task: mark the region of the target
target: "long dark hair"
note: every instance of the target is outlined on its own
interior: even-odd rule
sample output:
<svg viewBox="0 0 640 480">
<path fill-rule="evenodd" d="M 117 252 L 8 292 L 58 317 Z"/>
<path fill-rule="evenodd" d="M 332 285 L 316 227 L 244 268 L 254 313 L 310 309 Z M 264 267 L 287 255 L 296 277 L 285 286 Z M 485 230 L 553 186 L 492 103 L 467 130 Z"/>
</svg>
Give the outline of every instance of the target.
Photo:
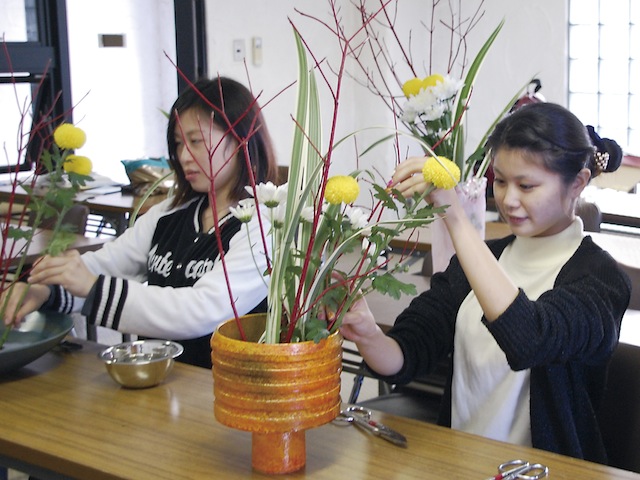
<svg viewBox="0 0 640 480">
<path fill-rule="evenodd" d="M 517 109 L 498 124 L 488 139 L 487 146 L 493 158 L 498 150 L 502 147 L 520 149 L 540 155 L 546 169 L 561 175 L 566 185 L 571 183 L 585 166 L 591 171 L 591 179 L 601 173 L 614 171 L 620 166 L 622 159 L 622 150 L 614 140 L 599 137 L 592 127 L 587 127 L 569 110 L 559 105 L 551 103 L 532 103 Z"/>
<path fill-rule="evenodd" d="M 224 131 L 232 127 L 234 139 L 246 144 L 246 156 L 244 147 L 238 150 L 238 163 L 239 173 L 231 190 L 231 201 L 237 201 L 248 196 L 244 187 L 250 184 L 249 168 L 252 168 L 256 183 L 271 181 L 275 183 L 277 176 L 277 165 L 271 139 L 259 105 L 250 91 L 237 81 L 224 77 L 218 77 L 214 79 L 202 79 L 187 87 L 178 97 L 171 108 L 167 130 L 167 140 L 170 164 L 175 172 L 176 182 L 173 206 L 180 205 L 201 194 L 194 191 L 185 176 L 177 157 L 177 148 L 175 136 L 178 116 L 190 109 L 198 109 L 209 117 L 213 111 L 212 121 Z"/>
</svg>

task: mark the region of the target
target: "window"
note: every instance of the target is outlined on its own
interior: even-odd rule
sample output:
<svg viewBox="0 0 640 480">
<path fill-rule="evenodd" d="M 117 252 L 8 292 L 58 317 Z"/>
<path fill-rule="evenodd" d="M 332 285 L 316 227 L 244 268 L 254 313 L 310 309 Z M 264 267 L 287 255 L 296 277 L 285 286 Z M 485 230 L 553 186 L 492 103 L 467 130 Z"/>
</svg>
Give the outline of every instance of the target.
<svg viewBox="0 0 640 480">
<path fill-rule="evenodd" d="M 93 160 L 98 172 L 110 176 L 109 166 L 124 175 L 121 165 L 114 158 L 113 150 L 102 148 L 110 142 L 108 128 L 113 124 L 98 115 L 100 109 L 81 101 L 89 90 L 77 90 L 88 82 L 95 94 L 99 91 L 94 78 L 88 78 L 82 57 L 77 57 L 75 70 L 70 67 L 69 38 L 67 26 L 67 14 L 78 10 L 79 5 L 93 10 L 110 9 L 116 19 L 123 16 L 122 8 L 114 10 L 110 0 L 88 2 L 81 0 L 0 0 L 0 104 L 2 111 L 0 118 L 0 174 L 18 170 L 30 170 L 37 161 L 41 138 L 28 138 L 31 118 L 41 116 L 53 108 L 52 115 L 46 115 L 59 121 L 74 121 L 71 115 L 72 105 L 88 136 L 93 139 L 94 151 L 82 150 Z M 174 36 L 174 29 L 164 29 L 170 37 L 168 41 L 176 43 L 178 68 L 191 81 L 207 74 L 204 14 L 205 0 L 178 0 L 166 2 L 145 1 L 124 2 L 129 9 L 141 11 L 153 19 L 160 18 L 158 10 L 174 11 L 176 28 L 180 35 Z M 158 152 L 124 152 L 119 158 L 135 158 L 150 154 L 160 155 L 165 148 L 164 120 L 156 136 L 151 139 L 144 129 L 150 127 L 137 119 L 133 120 L 143 131 L 129 130 L 129 138 L 135 135 L 136 147 L 142 149 L 159 148 Z M 129 25 L 135 17 L 129 14 L 122 22 L 112 22 L 110 18 L 101 18 L 91 30 L 81 18 L 69 23 L 71 27 L 97 39 L 101 33 L 110 33 L 109 25 L 125 25 L 133 32 L 137 31 L 135 25 Z M 141 100 L 134 105 L 149 105 L 148 110 L 161 117 L 158 108 L 160 101 L 150 100 L 148 82 L 135 83 L 142 91 L 137 95 Z M 18 106 L 17 102 L 28 107 L 23 133 L 19 131 L 22 106 Z M 175 88 L 159 92 L 170 100 L 178 94 Z M 155 63 L 167 63 L 173 75 L 173 68 L 161 53 Z M 75 91 L 71 87 L 71 75 L 79 71 L 82 75 L 76 76 Z M 186 86 L 186 81 L 175 72 L 179 88 Z M 142 45 L 157 45 L 156 40 L 148 40 L 149 34 Z M 107 139 L 101 142 L 101 132 L 106 132 Z M 127 148 L 124 139 L 118 147 Z M 23 148 L 18 159 L 19 145 Z M 121 72 L 113 71 L 122 78 Z M 28 143 L 28 152 L 23 150 Z M 86 114 L 88 108 L 93 115 Z M 95 129 L 91 130 L 93 120 Z"/>
<path fill-rule="evenodd" d="M 41 138 L 28 138 L 32 118 L 38 119 L 46 112 L 51 112 L 50 117 L 63 117 L 71 108 L 71 92 L 68 77 L 68 56 L 66 44 L 65 0 L 9 0 L 2 3 L 0 19 L 0 103 L 3 107 L 0 123 L 0 173 L 31 169 L 40 149 Z M 29 105 L 32 110 L 24 112 L 23 132 L 19 132 L 21 113 Z M 18 145 L 25 147 L 28 142 L 28 149 L 22 151 L 22 158 L 18 158 Z"/>
<path fill-rule="evenodd" d="M 615 139 L 628 154 L 640 154 L 640 3 L 636 0 L 569 0 L 569 107 L 584 123 L 594 125 L 601 136 Z"/>
</svg>

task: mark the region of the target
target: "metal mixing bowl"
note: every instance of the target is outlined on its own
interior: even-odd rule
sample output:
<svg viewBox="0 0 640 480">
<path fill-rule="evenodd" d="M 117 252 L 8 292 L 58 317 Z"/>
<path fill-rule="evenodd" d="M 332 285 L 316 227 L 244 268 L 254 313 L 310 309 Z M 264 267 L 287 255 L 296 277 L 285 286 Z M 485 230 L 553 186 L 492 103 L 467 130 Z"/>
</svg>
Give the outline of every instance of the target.
<svg viewBox="0 0 640 480">
<path fill-rule="evenodd" d="M 128 388 L 145 388 L 154 386 L 162 382 L 173 368 L 175 358 L 183 352 L 183 346 L 175 342 L 163 340 L 140 340 L 131 342 L 127 342 L 112 346 L 99 353 L 99 358 L 105 363 L 107 371 L 114 380 L 121 385 Z"/>
</svg>

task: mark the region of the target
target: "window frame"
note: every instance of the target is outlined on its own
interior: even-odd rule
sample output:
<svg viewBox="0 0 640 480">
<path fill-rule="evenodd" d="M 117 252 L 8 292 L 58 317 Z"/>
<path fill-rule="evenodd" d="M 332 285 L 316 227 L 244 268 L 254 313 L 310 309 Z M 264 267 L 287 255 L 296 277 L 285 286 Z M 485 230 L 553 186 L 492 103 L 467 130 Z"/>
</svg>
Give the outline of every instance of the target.
<svg viewBox="0 0 640 480">
<path fill-rule="evenodd" d="M 580 118 L 583 122 L 593 125 L 598 133 L 614 138 L 626 150 L 640 151 L 640 125 L 634 125 L 638 120 L 638 114 L 634 115 L 634 105 L 640 104 L 640 92 L 634 92 L 633 81 L 634 67 L 637 75 L 638 65 L 640 61 L 640 46 L 635 46 L 633 40 L 634 29 L 637 36 L 640 25 L 633 23 L 633 0 L 626 0 L 628 11 L 628 58 L 622 57 L 622 61 L 627 63 L 626 69 L 627 75 L 623 82 L 626 82 L 626 92 L 616 93 L 609 92 L 602 74 L 606 62 L 611 61 L 602 51 L 603 45 L 603 31 L 611 26 L 611 23 L 604 23 L 602 12 L 603 0 L 597 0 L 598 16 L 597 24 L 593 22 L 587 23 L 572 23 L 572 8 L 580 9 L 584 8 L 583 0 L 569 0 L 568 19 L 568 27 L 569 49 L 567 56 L 567 67 L 568 77 L 567 96 L 569 108 L 580 116 L 581 105 L 580 98 L 590 98 L 593 103 L 589 110 L 595 110 L 595 118 Z M 597 30 L 597 51 L 591 56 L 575 56 L 571 44 L 575 27 L 579 28 L 589 26 Z M 572 75 L 578 75 L 579 65 L 573 62 L 594 62 L 597 73 L 592 81 L 595 82 L 595 90 L 581 91 L 575 89 Z M 619 97 L 620 104 L 625 105 L 626 125 L 622 127 L 613 127 L 606 110 L 611 106 L 610 98 Z M 624 129 L 624 138 L 620 138 L 619 133 Z"/>
<path fill-rule="evenodd" d="M 66 12 L 66 0 L 34 0 L 35 12 L 35 21 L 37 25 L 37 39 L 25 42 L 2 42 L 3 51 L 0 56 L 0 83 L 27 83 L 31 85 L 32 99 L 32 114 L 35 121 L 48 112 L 51 117 L 72 122 L 72 114 L 71 87 L 69 75 L 69 57 Z M 33 169 L 38 160 L 37 156 L 41 150 L 43 137 L 30 138 L 25 156 L 16 166 L 0 165 L 0 173 L 7 173 L 17 171 L 27 171 Z M 18 76 L 10 75 L 18 72 L 27 74 Z"/>
</svg>

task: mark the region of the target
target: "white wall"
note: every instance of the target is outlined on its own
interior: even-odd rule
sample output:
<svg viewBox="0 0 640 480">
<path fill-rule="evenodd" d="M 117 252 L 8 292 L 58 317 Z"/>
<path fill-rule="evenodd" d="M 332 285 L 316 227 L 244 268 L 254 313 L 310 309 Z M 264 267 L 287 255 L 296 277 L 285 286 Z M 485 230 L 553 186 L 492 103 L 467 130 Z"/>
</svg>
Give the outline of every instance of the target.
<svg viewBox="0 0 640 480">
<path fill-rule="evenodd" d="M 166 55 L 175 62 L 175 32 L 172 0 L 67 0 L 74 123 L 87 131 L 87 144 L 78 152 L 91 158 L 95 171 L 124 183 L 129 183 L 120 160 L 162 156 L 166 154 L 166 119 L 162 111 L 168 111 L 177 94 L 177 72 Z M 99 48 L 98 34 L 125 34 L 125 48 Z"/>
<path fill-rule="evenodd" d="M 517 89 L 534 75 L 542 80 L 542 92 L 549 101 L 566 104 L 567 0 L 485 0 L 485 14 L 469 37 L 469 58 L 473 58 L 486 38 L 503 17 L 507 22 L 488 55 L 477 80 L 468 117 L 469 145 L 475 145 L 488 126 Z M 310 20 L 295 12 L 294 7 L 329 20 L 327 0 L 282 0 L 267 2 L 263 0 L 208 0 L 206 6 L 209 58 L 209 73 L 229 76 L 247 83 L 245 64 L 233 60 L 233 39 L 243 39 L 247 47 L 247 70 L 254 92 L 263 91 L 262 101 L 271 98 L 285 86 L 296 79 L 296 57 L 290 19 L 297 25 L 316 51 L 335 59 L 335 53 L 329 53 L 334 39 Z M 363 127 L 391 123 L 389 111 L 362 87 L 349 83 L 341 96 L 341 133 L 347 133 Z M 288 164 L 292 124 L 290 116 L 294 110 L 295 92 L 292 88 L 264 110 L 276 144 L 281 164 Z M 400 0 L 398 24 L 405 34 L 412 29 L 417 38 L 423 29 L 421 23 L 430 20 L 431 4 L 428 0 Z M 263 62 L 261 66 L 251 64 L 251 39 L 257 36 L 263 39 Z M 340 154 L 335 170 L 349 171 L 354 168 L 353 156 L 345 152 Z M 348 30 L 353 24 L 351 1 L 337 1 L 342 7 L 343 20 Z M 445 31 L 438 26 L 439 36 L 435 41 L 440 52 L 449 50 Z M 473 13 L 478 0 L 464 0 L 465 15 Z M 416 56 L 425 51 L 414 38 L 413 51 Z M 392 170 L 391 158 L 382 160 L 385 170 Z M 324 100 L 328 107 L 331 99 L 325 95 Z M 444 4 L 459 2 L 440 2 Z"/>
</svg>

